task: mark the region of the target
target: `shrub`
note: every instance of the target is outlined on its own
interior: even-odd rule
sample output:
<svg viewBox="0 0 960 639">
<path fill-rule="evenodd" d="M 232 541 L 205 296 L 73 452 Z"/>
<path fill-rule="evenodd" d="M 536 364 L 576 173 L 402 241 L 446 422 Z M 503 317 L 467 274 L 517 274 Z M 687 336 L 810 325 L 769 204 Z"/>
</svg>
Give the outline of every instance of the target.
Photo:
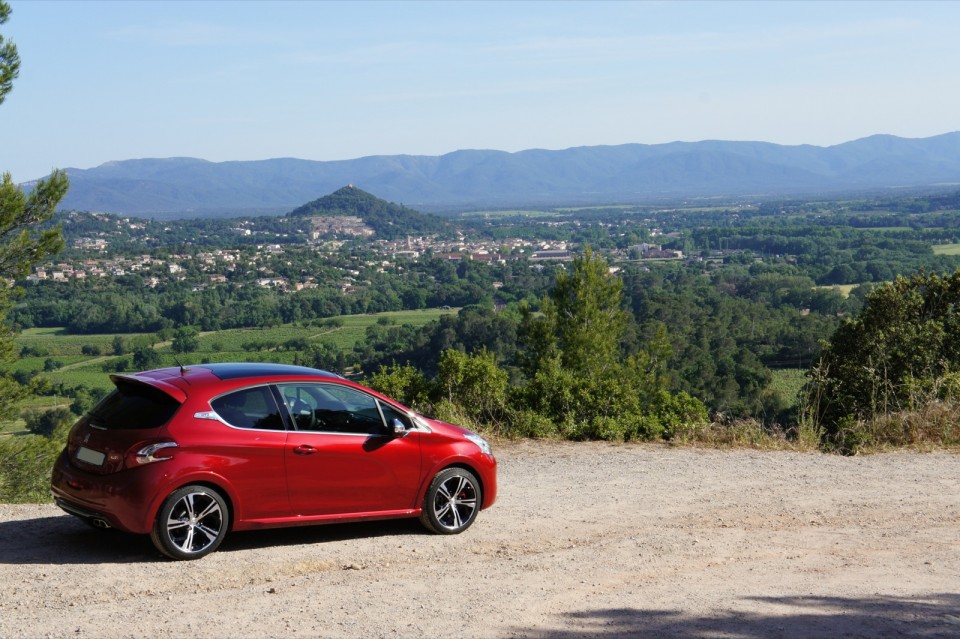
<svg viewBox="0 0 960 639">
<path fill-rule="evenodd" d="M 509 378 L 507 372 L 497 366 L 494 354 L 483 348 L 478 354 L 470 356 L 455 350 L 446 350 L 441 355 L 438 367 L 437 381 L 438 391 L 449 403 L 458 405 L 460 411 L 468 417 L 471 422 L 501 428 L 506 407 Z"/>
<path fill-rule="evenodd" d="M 714 447 L 746 447 L 768 449 L 806 449 L 810 447 L 798 441 L 789 439 L 783 431 L 777 428 L 765 427 L 762 422 L 754 419 L 743 419 L 726 422 L 694 423 L 685 424 L 677 428 L 671 441 L 682 444 L 698 444 Z"/>
<path fill-rule="evenodd" d="M 464 428 L 477 431 L 481 430 L 480 424 L 476 423 L 474 419 L 460 406 L 454 403 L 444 399 L 439 401 L 433 405 L 432 416 L 434 419 L 458 425 Z"/>
<path fill-rule="evenodd" d="M 150 346 L 141 346 L 134 351 L 133 358 L 133 366 L 139 370 L 147 370 L 155 368 L 161 365 L 162 359 L 159 353 Z"/>
<path fill-rule="evenodd" d="M 402 366 L 395 364 L 388 367 L 383 366 L 366 381 L 368 386 L 416 410 L 420 410 L 429 404 L 430 385 L 426 378 L 420 370 L 408 364 Z"/>
<path fill-rule="evenodd" d="M 546 416 L 530 410 L 511 411 L 505 422 L 505 433 L 511 436 L 533 438 L 547 438 L 556 437 L 559 431 L 555 423 Z"/>
<path fill-rule="evenodd" d="M 190 353 L 199 350 L 200 343 L 199 338 L 199 331 L 196 327 L 190 326 L 183 326 L 177 328 L 172 339 L 171 348 L 174 353 Z"/>
<path fill-rule="evenodd" d="M 50 501 L 50 471 L 64 444 L 63 435 L 53 438 L 34 435 L 0 438 L 0 503 L 38 503 Z"/>
<path fill-rule="evenodd" d="M 955 368 L 960 364 L 960 269 L 951 276 L 921 273 L 880 286 L 868 294 L 865 305 L 858 316 L 844 323 L 834 334 L 810 374 L 811 380 L 806 389 L 806 404 L 813 413 L 808 417 L 819 422 L 827 439 L 841 448 L 860 446 L 852 432 L 862 430 L 864 424 L 882 416 L 903 411 L 914 412 L 926 404 L 934 390 L 942 388 L 948 395 L 957 384 Z"/>
<path fill-rule="evenodd" d="M 57 408 L 49 410 L 34 410 L 27 413 L 24 416 L 28 430 L 34 434 L 49 437 L 53 435 L 57 430 L 70 425 L 75 419 L 74 414 L 69 410 L 62 408 Z"/>
</svg>

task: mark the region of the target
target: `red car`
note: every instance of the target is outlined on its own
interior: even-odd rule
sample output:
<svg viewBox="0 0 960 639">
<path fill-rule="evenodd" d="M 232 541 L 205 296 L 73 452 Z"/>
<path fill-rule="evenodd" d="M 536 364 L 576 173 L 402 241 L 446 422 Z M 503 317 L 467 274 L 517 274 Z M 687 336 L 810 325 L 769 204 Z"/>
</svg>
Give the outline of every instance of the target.
<svg viewBox="0 0 960 639">
<path fill-rule="evenodd" d="M 52 493 L 60 508 L 98 527 L 149 535 L 160 553 L 175 559 L 197 559 L 217 549 L 228 531 L 352 521 L 417 517 L 427 529 L 440 534 L 459 534 L 473 523 L 479 511 L 492 505 L 496 497 L 496 461 L 486 440 L 466 429 L 423 417 L 382 395 L 331 373 L 302 367 L 273 364 L 209 364 L 111 376 L 116 389 L 76 423 L 52 473 Z"/>
</svg>

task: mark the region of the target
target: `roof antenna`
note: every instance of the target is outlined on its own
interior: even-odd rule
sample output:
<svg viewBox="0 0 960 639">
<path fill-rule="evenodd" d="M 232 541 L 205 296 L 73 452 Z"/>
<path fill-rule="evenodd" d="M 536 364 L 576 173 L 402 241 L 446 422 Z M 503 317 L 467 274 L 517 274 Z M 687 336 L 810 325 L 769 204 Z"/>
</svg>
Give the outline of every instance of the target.
<svg viewBox="0 0 960 639">
<path fill-rule="evenodd" d="M 180 373 L 181 375 L 185 374 L 187 370 L 179 360 L 176 356 L 173 356 L 174 360 L 179 367 L 180 369 Z"/>
</svg>

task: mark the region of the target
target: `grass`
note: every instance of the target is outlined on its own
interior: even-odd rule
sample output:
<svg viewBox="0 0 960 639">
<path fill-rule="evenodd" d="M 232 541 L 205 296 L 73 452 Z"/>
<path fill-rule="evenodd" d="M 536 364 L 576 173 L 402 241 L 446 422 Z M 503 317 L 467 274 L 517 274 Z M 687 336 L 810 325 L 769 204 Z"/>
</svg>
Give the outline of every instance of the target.
<svg viewBox="0 0 960 639">
<path fill-rule="evenodd" d="M 845 284 L 843 285 L 835 285 L 819 286 L 815 288 L 824 289 L 832 289 L 836 291 L 840 294 L 845 298 L 849 297 L 853 289 L 855 289 L 862 284 Z"/>
<path fill-rule="evenodd" d="M 0 423 L 0 440 L 7 437 L 30 434 L 26 429 L 26 424 L 24 420 L 18 418 L 14 420 L 7 420 Z"/>
<path fill-rule="evenodd" d="M 116 335 L 112 334 L 71 335 L 61 328 L 25 329 L 15 340 L 15 344 L 18 350 L 27 347 L 48 353 L 46 357 L 61 359 L 66 356 L 82 356 L 81 350 L 85 345 L 98 347 L 102 353 L 111 353 L 113 341 Z M 127 343 L 131 343 L 140 339 L 152 342 L 156 341 L 154 334 L 120 334 Z"/>
<path fill-rule="evenodd" d="M 339 318 L 344 325 L 337 327 L 287 325 L 265 328 L 227 330 L 204 333 L 200 336 L 200 347 L 198 351 L 178 356 L 184 365 L 206 362 L 239 361 L 265 361 L 293 363 L 296 351 L 248 351 L 243 348 L 244 344 L 260 342 L 280 345 L 293 339 L 305 339 L 309 342 L 326 342 L 344 351 L 350 351 L 366 338 L 366 328 L 386 318 L 393 324 L 424 325 L 446 314 L 456 313 L 459 309 L 431 309 L 345 316 Z M 85 386 L 89 388 L 108 389 L 113 387 L 108 375 L 103 369 L 104 364 L 130 355 L 113 356 L 114 334 L 86 335 L 70 335 L 60 328 L 26 329 L 14 340 L 17 350 L 27 347 L 46 354 L 24 358 L 1 368 L 7 371 L 43 371 L 46 360 L 53 359 L 62 364 L 61 368 L 43 374 L 53 385 L 62 384 L 68 387 Z M 155 334 L 120 334 L 128 347 L 139 342 L 154 344 L 162 359 L 161 367 L 176 365 L 169 343 L 158 343 Z M 97 346 L 102 354 L 97 356 L 80 354 L 83 346 Z M 53 401 L 48 397 L 42 397 L 38 400 Z"/>
<path fill-rule="evenodd" d="M 386 313 L 343 316 L 339 318 L 344 324 L 338 327 L 285 325 L 271 328 L 235 329 L 204 333 L 200 339 L 200 350 L 192 355 L 218 357 L 223 353 L 248 353 L 242 348 L 243 344 L 254 342 L 269 342 L 281 344 L 293 339 L 306 339 L 310 341 L 325 341 L 343 350 L 352 350 L 355 345 L 365 339 L 367 327 L 375 324 L 383 318 L 387 318 L 391 323 L 421 326 L 433 321 L 446 314 L 456 313 L 458 309 L 430 309 L 426 310 L 390 312 Z M 214 351 L 215 344 L 221 348 L 219 352 Z"/>
<path fill-rule="evenodd" d="M 813 451 L 817 450 L 816 444 L 798 438 L 790 437 L 783 431 L 777 428 L 772 429 L 764 427 L 762 423 L 754 419 L 746 419 L 727 423 L 714 422 L 707 424 L 683 429 L 670 441 L 671 445 L 715 448 L 719 449 L 748 448 L 763 450 Z"/>
<path fill-rule="evenodd" d="M 778 393 L 789 402 L 789 406 L 792 407 L 796 405 L 799 392 L 807 380 L 805 369 L 795 368 L 771 370 L 772 378 L 769 389 Z"/>
<path fill-rule="evenodd" d="M 960 243 L 956 243 L 952 244 L 947 244 L 933 245 L 932 248 L 935 255 L 955 256 L 960 255 Z"/>
<path fill-rule="evenodd" d="M 529 210 L 497 210 L 495 211 L 473 211 L 462 213 L 460 218 L 479 218 L 496 219 L 512 217 L 527 217 L 531 218 L 544 217 L 557 217 L 557 211 Z"/>
</svg>

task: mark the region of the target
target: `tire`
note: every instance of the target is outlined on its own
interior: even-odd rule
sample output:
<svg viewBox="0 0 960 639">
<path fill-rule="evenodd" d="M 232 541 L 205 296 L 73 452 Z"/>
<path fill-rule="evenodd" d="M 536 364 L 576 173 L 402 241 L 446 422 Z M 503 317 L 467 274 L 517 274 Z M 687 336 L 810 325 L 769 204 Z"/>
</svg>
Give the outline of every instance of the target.
<svg viewBox="0 0 960 639">
<path fill-rule="evenodd" d="M 150 536 L 155 547 L 167 557 L 178 560 L 187 560 L 198 559 L 216 550 L 224 539 L 229 527 L 229 509 L 223 497 L 215 490 L 205 486 L 190 485 L 179 489 L 170 494 L 164 502 L 159 511 Z"/>
<path fill-rule="evenodd" d="M 457 534 L 464 531 L 474 522 L 482 504 L 482 493 L 479 482 L 474 474 L 462 468 L 448 468 L 435 475 L 426 493 L 420 519 L 422 525 L 432 532 L 439 534 Z"/>
</svg>

